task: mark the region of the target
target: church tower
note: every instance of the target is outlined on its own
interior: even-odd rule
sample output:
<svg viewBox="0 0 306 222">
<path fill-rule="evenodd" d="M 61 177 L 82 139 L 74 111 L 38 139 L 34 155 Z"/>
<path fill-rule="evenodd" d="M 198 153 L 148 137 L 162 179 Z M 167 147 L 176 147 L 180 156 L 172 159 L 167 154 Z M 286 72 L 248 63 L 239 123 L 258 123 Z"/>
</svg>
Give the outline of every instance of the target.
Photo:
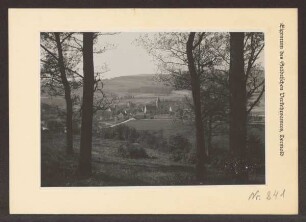
<svg viewBox="0 0 306 222">
<path fill-rule="evenodd" d="M 158 109 L 160 106 L 160 101 L 159 97 L 157 97 L 156 102 L 156 108 Z"/>
</svg>

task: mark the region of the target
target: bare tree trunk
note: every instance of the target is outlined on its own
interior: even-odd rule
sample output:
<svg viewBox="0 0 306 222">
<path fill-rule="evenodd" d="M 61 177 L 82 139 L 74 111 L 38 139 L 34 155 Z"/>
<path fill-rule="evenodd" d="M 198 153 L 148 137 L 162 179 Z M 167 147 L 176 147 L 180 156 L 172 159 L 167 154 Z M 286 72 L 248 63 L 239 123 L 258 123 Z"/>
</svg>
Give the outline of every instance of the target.
<svg viewBox="0 0 306 222">
<path fill-rule="evenodd" d="M 246 152 L 247 113 L 246 110 L 246 90 L 244 68 L 243 44 L 244 38 L 244 33 L 230 33 L 230 67 L 229 76 L 230 98 L 230 151 L 234 154 L 235 158 L 242 160 L 245 158 Z M 240 173 L 237 177 L 239 183 L 243 182 L 247 179 L 247 175 L 244 173 Z"/>
<path fill-rule="evenodd" d="M 83 95 L 81 132 L 80 151 L 79 173 L 84 176 L 89 176 L 91 173 L 91 162 L 92 140 L 92 130 L 93 108 L 93 104 L 94 82 L 94 75 L 93 52 L 93 37 L 94 33 L 83 33 L 83 73 L 84 71 Z"/>
<path fill-rule="evenodd" d="M 73 131 L 72 127 L 73 127 L 72 123 L 73 111 L 73 106 L 71 96 L 71 89 L 66 75 L 64 61 L 63 55 L 62 46 L 60 38 L 60 33 L 54 33 L 56 41 L 58 52 L 58 61 L 60 72 L 61 79 L 64 87 L 66 106 L 66 147 L 67 145 L 66 150 L 67 154 L 73 154 Z"/>
<path fill-rule="evenodd" d="M 202 117 L 200 91 L 200 84 L 199 77 L 196 71 L 193 54 L 193 44 L 195 36 L 195 32 L 191 32 L 188 39 L 187 44 L 187 50 L 188 67 L 191 78 L 192 93 L 193 97 L 195 117 L 196 137 L 197 157 L 196 168 L 196 172 L 197 180 L 200 182 L 204 182 L 206 174 L 205 164 L 207 159 L 205 148 L 204 132 L 204 128 L 202 122 Z"/>
</svg>

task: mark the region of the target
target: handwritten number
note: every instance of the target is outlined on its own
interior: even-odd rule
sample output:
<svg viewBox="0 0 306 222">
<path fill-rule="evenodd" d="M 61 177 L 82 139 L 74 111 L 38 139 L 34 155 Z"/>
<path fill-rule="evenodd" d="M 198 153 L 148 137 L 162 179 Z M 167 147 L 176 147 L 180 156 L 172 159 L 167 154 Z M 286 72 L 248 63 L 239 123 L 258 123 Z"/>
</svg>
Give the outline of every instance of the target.
<svg viewBox="0 0 306 222">
<path fill-rule="evenodd" d="M 284 189 L 282 190 L 270 190 L 266 192 L 266 198 L 264 199 L 268 200 L 272 200 L 283 199 L 285 198 L 285 192 L 286 190 Z M 257 192 L 252 192 L 249 196 L 248 200 L 261 200 L 260 195 L 261 195 L 259 190 L 255 191 Z"/>
<path fill-rule="evenodd" d="M 280 196 L 280 197 L 284 198 L 285 196 L 284 197 L 285 193 L 285 189 L 284 189 Z"/>
<path fill-rule="evenodd" d="M 271 198 L 270 194 L 271 196 L 271 191 L 268 191 L 267 194 L 267 199 L 270 200 Z"/>
</svg>

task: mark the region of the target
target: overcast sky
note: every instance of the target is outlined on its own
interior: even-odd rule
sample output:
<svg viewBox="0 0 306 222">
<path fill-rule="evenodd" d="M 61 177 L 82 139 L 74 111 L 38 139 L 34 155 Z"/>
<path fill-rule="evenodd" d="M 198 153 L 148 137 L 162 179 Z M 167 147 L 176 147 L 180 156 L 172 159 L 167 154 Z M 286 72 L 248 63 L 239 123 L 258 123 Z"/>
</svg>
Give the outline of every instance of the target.
<svg viewBox="0 0 306 222">
<path fill-rule="evenodd" d="M 134 41 L 139 37 L 141 33 L 119 33 L 115 35 L 105 36 L 100 36 L 97 47 L 106 45 L 104 43 L 114 44 L 115 48 L 111 49 L 106 52 L 102 54 L 97 54 L 94 61 L 96 68 L 98 68 L 105 63 L 108 66 L 109 72 L 102 75 L 106 78 L 111 78 L 119 76 L 131 75 L 144 74 L 152 74 L 156 73 L 157 68 L 154 64 L 150 56 L 143 47 L 137 45 Z"/>
<path fill-rule="evenodd" d="M 97 48 L 103 48 L 106 44 L 113 45 L 115 47 L 101 54 L 95 54 L 94 58 L 95 70 L 97 71 L 101 70 L 100 67 L 107 63 L 108 72 L 103 74 L 103 78 L 111 78 L 121 76 L 131 75 L 146 74 L 153 74 L 157 73 L 157 67 L 153 61 L 152 58 L 143 47 L 139 45 L 135 42 L 137 38 L 139 38 L 142 33 L 136 33 L 130 32 L 126 33 L 125 32 L 121 33 L 118 33 L 114 35 L 106 35 L 100 36 L 96 45 Z M 263 63 L 264 57 L 264 53 L 261 53 L 258 60 L 259 63 Z"/>
</svg>

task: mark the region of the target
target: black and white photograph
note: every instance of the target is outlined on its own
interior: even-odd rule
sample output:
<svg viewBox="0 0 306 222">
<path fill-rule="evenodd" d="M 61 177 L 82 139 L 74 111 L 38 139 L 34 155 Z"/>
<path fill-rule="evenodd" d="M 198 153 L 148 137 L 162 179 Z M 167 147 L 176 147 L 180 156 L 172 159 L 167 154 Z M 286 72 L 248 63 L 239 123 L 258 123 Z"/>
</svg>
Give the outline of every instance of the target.
<svg viewBox="0 0 306 222">
<path fill-rule="evenodd" d="M 165 186 L 266 184 L 265 109 L 265 37 L 263 32 L 237 31 L 206 31 L 201 32 L 40 32 L 40 145 L 41 187 L 99 187 L 122 186 Z"/>
</svg>

